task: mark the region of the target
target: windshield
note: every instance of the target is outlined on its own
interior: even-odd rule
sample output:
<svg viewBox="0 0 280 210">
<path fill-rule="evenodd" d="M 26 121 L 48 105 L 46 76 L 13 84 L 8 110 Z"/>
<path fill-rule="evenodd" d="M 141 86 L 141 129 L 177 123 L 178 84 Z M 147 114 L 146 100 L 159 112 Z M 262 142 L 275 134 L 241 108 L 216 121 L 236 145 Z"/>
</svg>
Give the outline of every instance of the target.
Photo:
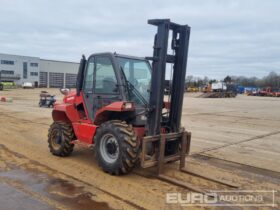
<svg viewBox="0 0 280 210">
<path fill-rule="evenodd" d="M 129 92 L 129 100 L 130 100 L 138 104 L 144 104 L 143 100 L 140 98 L 144 98 L 145 102 L 149 102 L 150 93 L 151 77 L 151 70 L 150 65 L 147 61 L 143 60 L 134 59 L 121 57 L 117 58 L 127 80 L 132 87 L 130 91 Z M 138 93 L 142 96 L 139 97 L 137 93 Z M 135 89 L 135 91 L 132 90 Z"/>
</svg>

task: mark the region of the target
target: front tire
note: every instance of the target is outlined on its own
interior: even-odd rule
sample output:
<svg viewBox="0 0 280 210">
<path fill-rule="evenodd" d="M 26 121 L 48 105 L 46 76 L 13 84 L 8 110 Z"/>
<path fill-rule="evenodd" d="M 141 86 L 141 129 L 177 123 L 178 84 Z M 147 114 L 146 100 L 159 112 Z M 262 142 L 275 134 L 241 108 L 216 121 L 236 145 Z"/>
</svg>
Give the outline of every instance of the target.
<svg viewBox="0 0 280 210">
<path fill-rule="evenodd" d="M 48 141 L 50 152 L 54 155 L 63 157 L 68 156 L 72 153 L 74 146 L 75 145 L 70 142 L 74 140 L 75 135 L 72 126 L 70 123 L 60 122 L 53 122 L 53 123 L 50 127 L 48 135 Z"/>
<path fill-rule="evenodd" d="M 123 121 L 118 120 L 114 120 L 103 123 L 98 129 L 94 139 L 95 141 L 95 145 L 96 157 L 99 165 L 104 171 L 113 175 L 127 174 L 137 165 L 139 158 L 139 144 L 136 136 L 132 126 Z"/>
</svg>

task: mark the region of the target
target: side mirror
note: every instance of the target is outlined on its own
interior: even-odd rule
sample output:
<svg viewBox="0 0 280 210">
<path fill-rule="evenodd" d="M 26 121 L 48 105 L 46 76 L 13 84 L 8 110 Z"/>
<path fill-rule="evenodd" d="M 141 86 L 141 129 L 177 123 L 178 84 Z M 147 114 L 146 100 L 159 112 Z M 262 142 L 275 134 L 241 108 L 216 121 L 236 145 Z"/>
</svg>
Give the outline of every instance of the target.
<svg viewBox="0 0 280 210">
<path fill-rule="evenodd" d="M 69 94 L 70 90 L 71 89 L 65 88 L 61 88 L 60 91 L 64 96 L 65 94 L 65 96 Z"/>
</svg>

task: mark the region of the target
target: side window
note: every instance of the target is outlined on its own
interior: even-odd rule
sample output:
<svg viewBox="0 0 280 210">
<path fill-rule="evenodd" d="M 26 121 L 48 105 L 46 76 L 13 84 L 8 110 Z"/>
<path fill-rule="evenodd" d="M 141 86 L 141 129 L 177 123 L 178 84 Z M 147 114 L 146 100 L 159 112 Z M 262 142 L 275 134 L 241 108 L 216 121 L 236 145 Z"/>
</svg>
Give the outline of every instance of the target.
<svg viewBox="0 0 280 210">
<path fill-rule="evenodd" d="M 94 58 L 90 58 L 88 62 L 86 73 L 86 74 L 84 82 L 84 88 L 83 88 L 86 93 L 92 93 L 93 91 L 93 81 L 94 65 Z"/>
<path fill-rule="evenodd" d="M 116 76 L 114 71 L 113 66 L 109 57 L 103 57 L 99 56 L 95 58 L 96 63 L 95 78 L 95 88 L 94 86 L 95 93 L 104 94 L 117 94 L 118 91 L 117 86 L 117 81 Z"/>
</svg>

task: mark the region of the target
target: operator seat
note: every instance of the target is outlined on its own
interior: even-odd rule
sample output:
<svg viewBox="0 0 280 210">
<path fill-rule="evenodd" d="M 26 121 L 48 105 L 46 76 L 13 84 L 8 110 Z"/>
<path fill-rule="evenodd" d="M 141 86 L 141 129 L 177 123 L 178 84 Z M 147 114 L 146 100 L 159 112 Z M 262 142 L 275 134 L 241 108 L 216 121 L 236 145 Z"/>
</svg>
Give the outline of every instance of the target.
<svg viewBox="0 0 280 210">
<path fill-rule="evenodd" d="M 117 85 L 115 80 L 111 77 L 107 77 L 103 79 L 103 92 L 106 93 L 115 93 L 116 91 L 116 86 L 117 88 L 116 84 Z"/>
</svg>

